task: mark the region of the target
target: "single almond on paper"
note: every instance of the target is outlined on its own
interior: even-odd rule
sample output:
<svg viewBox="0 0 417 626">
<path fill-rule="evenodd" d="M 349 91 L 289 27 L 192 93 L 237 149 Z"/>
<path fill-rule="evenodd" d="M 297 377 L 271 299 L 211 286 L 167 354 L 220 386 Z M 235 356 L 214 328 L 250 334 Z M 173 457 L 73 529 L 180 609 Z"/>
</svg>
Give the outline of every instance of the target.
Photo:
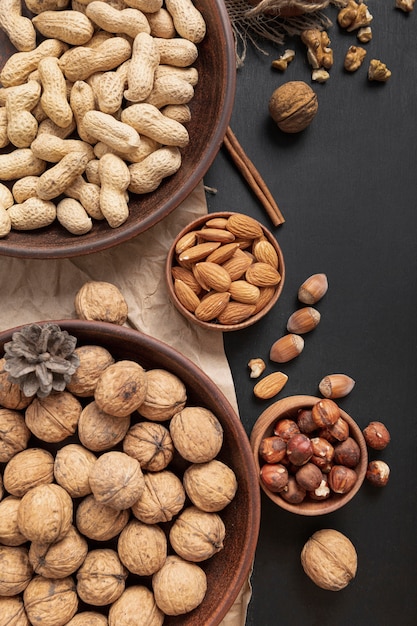
<svg viewBox="0 0 417 626">
<path fill-rule="evenodd" d="M 199 283 L 205 288 L 213 289 L 220 292 L 228 290 L 232 282 L 229 273 L 222 266 L 215 263 L 204 261 L 206 262 L 200 262 L 195 265 L 193 269 L 194 275 Z"/>
<path fill-rule="evenodd" d="M 232 282 L 229 288 L 229 292 L 233 300 L 243 303 L 250 304 L 256 304 L 260 296 L 260 289 L 244 280 L 240 280 Z"/>
<path fill-rule="evenodd" d="M 277 270 L 267 263 L 259 262 L 255 262 L 250 265 L 245 273 L 245 277 L 247 281 L 259 287 L 273 286 L 278 284 L 281 280 L 281 275 Z"/>
<path fill-rule="evenodd" d="M 226 306 L 230 299 L 230 294 L 227 292 L 213 292 L 204 297 L 196 308 L 194 312 L 195 315 L 199 320 L 207 322 L 216 319 Z"/>
<path fill-rule="evenodd" d="M 321 316 L 319 311 L 312 307 L 304 307 L 295 311 L 289 318 L 287 322 L 287 329 L 289 333 L 303 334 L 309 332 L 315 328 L 316 328 L 320 321 Z"/>
<path fill-rule="evenodd" d="M 288 380 L 288 376 L 281 372 L 273 372 L 260 380 L 254 387 L 253 391 L 255 396 L 261 399 L 269 399 L 273 397 L 279 393 L 284 387 Z"/>
<path fill-rule="evenodd" d="M 218 316 L 219 323 L 226 325 L 237 324 L 249 318 L 254 313 L 255 309 L 255 305 L 244 304 L 237 302 L 229 302 L 223 310 Z"/>
<path fill-rule="evenodd" d="M 274 268 L 278 270 L 279 260 L 277 252 L 272 244 L 268 241 L 262 239 L 255 243 L 253 247 L 253 253 L 257 261 L 266 263 L 270 265 Z"/>
<path fill-rule="evenodd" d="M 178 260 L 181 262 L 195 263 L 204 259 L 212 252 L 220 246 L 220 242 L 203 242 L 205 243 L 197 244 L 188 248 L 178 255 Z"/>
<path fill-rule="evenodd" d="M 286 335 L 285 335 L 279 339 L 271 346 L 270 353 L 270 360 L 280 363 L 288 362 L 298 356 L 302 351 L 304 347 L 304 340 L 301 336 L 291 333 Z"/>
<path fill-rule="evenodd" d="M 200 303 L 200 300 L 194 291 L 183 281 L 177 278 L 174 282 L 174 290 L 177 297 L 180 303 L 190 312 L 194 312 Z"/>
<path fill-rule="evenodd" d="M 263 230 L 260 224 L 255 219 L 243 214 L 237 213 L 229 216 L 227 223 L 226 228 L 236 236 L 245 239 L 254 239 L 263 236 Z"/>
<path fill-rule="evenodd" d="M 319 384 L 319 390 L 324 397 L 332 399 L 344 397 L 350 393 L 355 385 L 355 381 L 350 376 L 343 374 L 332 374 L 324 377 Z"/>
</svg>

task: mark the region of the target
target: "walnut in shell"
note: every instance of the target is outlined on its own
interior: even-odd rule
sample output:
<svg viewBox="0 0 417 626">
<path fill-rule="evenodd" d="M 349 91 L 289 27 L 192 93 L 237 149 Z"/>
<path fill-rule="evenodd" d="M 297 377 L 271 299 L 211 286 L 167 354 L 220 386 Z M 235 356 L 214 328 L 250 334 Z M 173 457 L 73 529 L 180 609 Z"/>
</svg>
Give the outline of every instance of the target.
<svg viewBox="0 0 417 626">
<path fill-rule="evenodd" d="M 82 564 L 88 552 L 88 545 L 86 540 L 77 530 L 74 526 L 71 526 L 66 535 L 59 541 L 49 544 L 43 544 L 32 542 L 29 549 L 29 559 L 35 573 L 45 577 L 54 579 L 67 577 L 74 573 Z"/>
<path fill-rule="evenodd" d="M 209 461 L 215 458 L 220 451 L 223 441 L 223 428 L 214 413 L 207 409 L 202 407 L 185 407 L 183 410 L 175 414 L 171 420 L 169 429 L 175 447 L 183 458 L 193 463 L 200 463 Z"/>
<path fill-rule="evenodd" d="M 77 592 L 80 598 L 88 604 L 96 606 L 104 606 L 110 604 L 118 599 L 124 590 L 127 576 L 127 571 L 124 567 L 119 558 L 116 551 L 108 548 L 90 550 L 86 557 L 76 576 L 77 580 Z"/>
<path fill-rule="evenodd" d="M 24 544 L 27 540 L 25 536 L 20 531 L 18 527 L 17 520 L 18 511 L 21 499 L 14 496 L 7 496 L 0 504 L 0 543 L 6 546 L 19 546 Z"/>
<path fill-rule="evenodd" d="M 187 561 L 196 562 L 207 560 L 222 549 L 225 536 L 225 526 L 220 516 L 216 513 L 210 513 L 202 511 L 195 506 L 191 506 L 183 510 L 176 520 L 171 528 L 169 535 L 171 546 L 178 555 Z"/>
<path fill-rule="evenodd" d="M 125 589 L 119 599 L 111 605 L 109 612 L 109 618 L 108 622 L 109 626 L 131 626 L 133 623 L 136 626 L 162 626 L 164 619 L 164 614 L 156 605 L 153 593 L 146 587 L 142 585 L 135 585 Z M 140 606 L 140 611 L 137 610 Z"/>
<path fill-rule="evenodd" d="M 186 389 L 184 384 L 177 376 L 166 370 L 162 369 L 154 369 L 146 371 L 147 389 L 145 399 L 138 410 L 140 414 L 150 420 L 164 421 L 168 420 L 176 413 L 184 408 L 187 398 Z"/>
<path fill-rule="evenodd" d="M 29 560 L 27 548 L 22 546 L 15 547 L 7 546 L 0 546 L 0 596 L 13 596 L 22 592 L 27 586 L 32 578 L 33 572 L 32 567 Z"/>
<path fill-rule="evenodd" d="M 167 615 L 179 615 L 187 613 L 200 605 L 203 600 L 207 590 L 207 582 L 206 575 L 202 568 L 197 564 L 188 562 L 175 555 L 171 555 L 167 557 L 164 566 L 152 577 L 152 586 L 157 606 Z"/>
<path fill-rule="evenodd" d="M 97 541 L 107 541 L 117 536 L 127 524 L 129 519 L 129 510 L 118 510 L 97 501 L 92 494 L 84 498 L 79 504 L 76 511 L 76 526 L 80 532 L 88 538 Z"/>
<path fill-rule="evenodd" d="M 0 620 L 1 618 L 0 624 L 4 624 L 6 626 L 30 626 L 24 609 L 24 605 L 21 596 L 12 596 L 8 597 L 4 596 L 0 598 Z"/>
<path fill-rule="evenodd" d="M 78 424 L 78 434 L 80 441 L 84 447 L 95 452 L 110 450 L 123 440 L 130 426 L 130 415 L 123 417 L 118 417 L 109 414 L 101 410 L 95 401 L 92 401 L 83 408 Z"/>
<path fill-rule="evenodd" d="M 355 548 L 349 539 L 344 535 L 338 531 L 331 529 L 323 529 L 314 533 L 309 539 L 304 546 L 301 553 L 301 562 L 305 572 L 317 586 L 327 590 L 338 591 L 347 586 L 351 580 L 355 577 L 357 569 L 357 554 Z"/>
<path fill-rule="evenodd" d="M 29 405 L 34 396 L 28 397 L 24 395 L 19 385 L 10 381 L 8 372 L 4 371 L 4 365 L 6 360 L 4 357 L 0 359 L 0 406 L 8 409 L 17 410 L 23 410 Z"/>
<path fill-rule="evenodd" d="M 174 453 L 174 446 L 168 429 L 161 424 L 150 422 L 140 422 L 131 426 L 123 440 L 123 451 L 127 454 L 138 460 L 143 470 L 154 471 L 160 471 L 166 468 L 172 460 Z"/>
<path fill-rule="evenodd" d="M 139 408 L 146 396 L 147 382 L 145 371 L 138 363 L 128 360 L 122 360 L 114 363 L 105 369 L 99 378 L 96 387 L 94 398 L 99 408 L 106 413 L 119 417 L 126 417 Z"/>
<path fill-rule="evenodd" d="M 27 491 L 37 485 L 53 483 L 54 477 L 53 473 L 54 461 L 54 456 L 48 451 L 41 448 L 29 448 L 20 452 L 10 459 L 5 468 L 3 478 L 5 487 L 9 494 L 20 497 L 24 495 Z"/>
<path fill-rule="evenodd" d="M 128 306 L 121 292 L 114 284 L 102 281 L 89 281 L 84 284 L 76 294 L 74 303 L 76 315 L 79 319 L 88 320 L 104 321 L 120 325 L 123 325 L 126 321 L 128 313 Z"/>
<path fill-rule="evenodd" d="M 159 472 L 144 474 L 145 488 L 140 498 L 131 507 L 132 512 L 136 518 L 145 523 L 152 524 L 169 521 L 183 508 L 185 500 L 185 492 L 181 480 L 172 472 L 168 470 L 163 470 Z"/>
<path fill-rule="evenodd" d="M 75 443 L 66 445 L 57 451 L 54 462 L 53 471 L 56 482 L 68 492 L 72 498 L 77 498 L 82 497 L 91 493 L 91 489 L 89 481 L 89 474 L 97 458 L 92 452 L 81 445 Z"/>
<path fill-rule="evenodd" d="M 27 448 L 28 443 L 31 433 L 25 423 L 24 417 L 20 412 L 13 410 L 4 408 L 0 408 L 0 462 L 7 462 L 17 453 Z"/>
<path fill-rule="evenodd" d="M 42 398 L 36 397 L 28 407 L 25 412 L 25 418 L 26 424 L 30 431 L 39 439 L 46 442 L 58 442 L 62 441 L 75 433 L 80 415 L 82 410 L 82 406 L 76 397 L 68 391 L 57 392 Z"/>
<path fill-rule="evenodd" d="M 165 561 L 167 554 L 167 541 L 165 533 L 158 525 L 152 524 L 145 524 L 136 519 L 132 519 L 121 532 L 118 541 L 117 551 L 122 562 L 131 573 L 143 576 L 148 576 L 153 574 L 160 569 Z"/>
<path fill-rule="evenodd" d="M 73 512 L 73 501 L 67 492 L 57 484 L 36 485 L 24 495 L 21 500 L 18 512 L 18 526 L 20 531 L 28 540 L 40 543 L 52 543 L 63 538 L 69 530 L 72 524 Z"/>
<path fill-rule="evenodd" d="M 133 505 L 140 497 L 145 487 L 145 483 L 142 471 L 139 462 L 123 452 L 117 451 L 111 451 L 105 453 L 98 458 L 91 469 L 89 479 L 92 492 L 97 501 L 119 510 L 127 509 Z"/>
<path fill-rule="evenodd" d="M 70 577 L 59 579 L 50 579 L 37 575 L 30 582 L 23 594 L 24 607 L 31 624 L 42 624 L 42 626 L 64 626 L 75 614 L 78 608 L 78 599 L 74 580 Z"/>
<path fill-rule="evenodd" d="M 96 345 L 86 345 L 75 348 L 74 353 L 79 357 L 79 366 L 71 377 L 71 381 L 66 386 L 67 390 L 77 396 L 84 397 L 93 396 L 98 379 L 103 371 L 114 362 L 114 358 L 107 349 Z"/>
<path fill-rule="evenodd" d="M 106 616 L 102 614 L 98 613 L 94 611 L 85 611 L 76 614 L 65 626 L 108 626 L 108 621 Z"/>
<path fill-rule="evenodd" d="M 238 487 L 236 476 L 233 470 L 224 463 L 216 459 L 206 463 L 192 464 L 185 472 L 183 478 L 183 483 L 188 496 L 195 506 L 206 512 L 216 512 L 225 508 L 234 498 Z"/>
</svg>

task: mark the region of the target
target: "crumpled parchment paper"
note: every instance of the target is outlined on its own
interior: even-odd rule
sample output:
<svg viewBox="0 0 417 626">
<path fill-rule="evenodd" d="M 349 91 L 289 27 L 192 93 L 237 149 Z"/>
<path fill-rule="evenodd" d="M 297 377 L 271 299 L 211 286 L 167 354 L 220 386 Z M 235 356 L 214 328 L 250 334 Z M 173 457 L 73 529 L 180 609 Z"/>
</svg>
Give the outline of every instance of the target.
<svg viewBox="0 0 417 626">
<path fill-rule="evenodd" d="M 172 213 L 146 232 L 127 242 L 109 250 L 70 259 L 22 259 L 0 256 L 0 329 L 4 330 L 32 322 L 75 318 L 74 297 L 83 284 L 89 280 L 106 281 L 112 283 L 118 287 L 127 301 L 129 312 L 127 325 L 167 343 L 192 360 L 215 382 L 238 412 L 233 380 L 224 350 L 222 333 L 204 330 L 196 325 L 192 325 L 178 312 L 170 302 L 164 276 L 165 259 L 171 243 L 181 229 L 196 218 L 208 212 L 202 180 L 188 198 Z M 232 608 L 222 622 L 222 626 L 244 626 L 246 619 L 247 606 L 251 596 L 251 587 L 248 579 Z"/>
</svg>

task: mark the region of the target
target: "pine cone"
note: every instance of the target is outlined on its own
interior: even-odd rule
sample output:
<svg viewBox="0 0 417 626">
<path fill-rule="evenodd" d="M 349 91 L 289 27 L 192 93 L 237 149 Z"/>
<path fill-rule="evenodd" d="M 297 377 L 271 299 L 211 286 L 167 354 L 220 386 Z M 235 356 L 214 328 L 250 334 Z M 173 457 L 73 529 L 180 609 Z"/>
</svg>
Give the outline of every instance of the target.
<svg viewBox="0 0 417 626">
<path fill-rule="evenodd" d="M 12 334 L 12 341 L 5 344 L 5 363 L 4 368 L 8 373 L 10 382 L 19 385 L 25 396 L 30 397 L 36 394 L 40 397 L 44 397 L 50 394 L 52 390 L 57 391 L 63 391 L 79 364 L 79 358 L 74 352 L 77 340 L 66 331 L 62 331 L 60 327 L 55 324 L 47 323 L 43 325 L 31 324 Z"/>
</svg>

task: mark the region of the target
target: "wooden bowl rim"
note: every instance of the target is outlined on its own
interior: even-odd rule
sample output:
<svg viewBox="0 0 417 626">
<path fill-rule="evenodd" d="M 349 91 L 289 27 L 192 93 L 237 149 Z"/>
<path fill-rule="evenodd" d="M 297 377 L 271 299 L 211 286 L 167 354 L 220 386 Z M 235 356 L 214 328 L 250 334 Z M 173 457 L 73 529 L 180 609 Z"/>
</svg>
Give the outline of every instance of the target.
<svg viewBox="0 0 417 626">
<path fill-rule="evenodd" d="M 274 295 L 264 308 L 257 313 L 242 322 L 235 324 L 223 324 L 212 322 L 205 322 L 198 319 L 180 303 L 174 291 L 172 278 L 171 269 L 175 255 L 175 247 L 177 242 L 182 236 L 203 224 L 209 219 L 220 218 L 227 218 L 240 212 L 226 211 L 222 211 L 206 214 L 196 219 L 182 229 L 175 238 L 168 252 L 165 267 L 165 275 L 167 286 L 171 300 L 176 308 L 181 313 L 191 322 L 203 328 L 223 332 L 229 332 L 244 329 L 256 323 L 268 313 L 278 301 L 284 288 L 286 272 L 284 256 L 281 248 L 278 242 L 270 230 L 260 222 L 256 220 L 263 230 L 264 234 L 274 247 L 278 255 L 281 278 Z"/>
<path fill-rule="evenodd" d="M 368 452 L 364 437 L 360 428 L 354 419 L 345 411 L 339 407 L 341 416 L 348 422 L 351 436 L 355 439 L 359 446 L 361 455 L 359 464 L 355 470 L 358 477 L 354 486 L 348 493 L 339 495 L 332 495 L 329 499 L 320 501 L 307 500 L 298 505 L 287 502 L 277 493 L 270 491 L 260 479 L 259 445 L 263 437 L 276 421 L 285 417 L 293 416 L 295 410 L 299 408 L 309 408 L 315 403 L 324 398 L 306 395 L 296 395 L 282 398 L 265 409 L 257 419 L 250 435 L 250 442 L 258 475 L 259 484 L 264 493 L 276 504 L 285 510 L 299 515 L 314 516 L 326 514 L 336 511 L 353 499 L 362 485 L 365 477 L 368 461 Z"/>
</svg>

